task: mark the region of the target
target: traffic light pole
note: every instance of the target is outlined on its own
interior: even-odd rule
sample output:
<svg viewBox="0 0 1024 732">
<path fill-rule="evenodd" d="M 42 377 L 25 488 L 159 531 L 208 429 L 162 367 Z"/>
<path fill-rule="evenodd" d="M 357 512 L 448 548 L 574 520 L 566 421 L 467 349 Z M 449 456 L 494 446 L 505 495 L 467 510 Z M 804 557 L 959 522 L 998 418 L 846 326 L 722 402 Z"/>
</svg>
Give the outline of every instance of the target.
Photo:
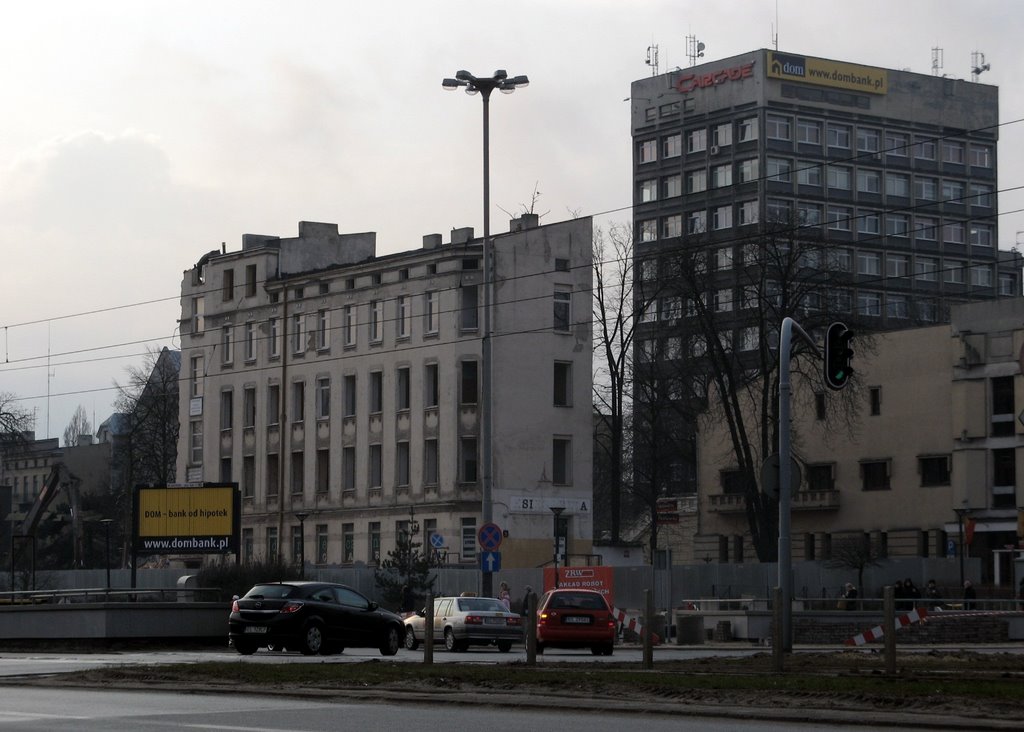
<svg viewBox="0 0 1024 732">
<path fill-rule="evenodd" d="M 808 344 L 817 357 L 820 353 L 815 343 L 795 320 L 787 316 L 782 323 L 780 340 L 779 423 L 779 516 L 778 571 L 782 608 L 782 648 L 784 652 L 792 652 L 792 562 L 790 521 L 791 513 L 791 443 L 790 406 L 791 388 L 790 367 L 792 344 L 794 334 Z"/>
</svg>

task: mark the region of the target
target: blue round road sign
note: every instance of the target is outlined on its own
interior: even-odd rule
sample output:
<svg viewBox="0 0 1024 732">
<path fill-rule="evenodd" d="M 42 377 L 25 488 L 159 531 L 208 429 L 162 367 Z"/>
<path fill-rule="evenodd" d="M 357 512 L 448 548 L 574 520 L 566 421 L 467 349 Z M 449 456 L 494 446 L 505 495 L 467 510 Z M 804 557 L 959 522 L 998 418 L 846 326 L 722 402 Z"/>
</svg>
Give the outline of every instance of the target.
<svg viewBox="0 0 1024 732">
<path fill-rule="evenodd" d="M 438 549 L 443 548 L 444 544 L 444 540 L 443 536 L 437 533 L 435 533 L 430 536 L 430 543 L 433 548 Z"/>
<path fill-rule="evenodd" d="M 480 527 L 478 534 L 478 541 L 481 548 L 488 552 L 497 550 L 502 542 L 502 532 L 499 526 L 493 523 L 487 523 Z"/>
</svg>

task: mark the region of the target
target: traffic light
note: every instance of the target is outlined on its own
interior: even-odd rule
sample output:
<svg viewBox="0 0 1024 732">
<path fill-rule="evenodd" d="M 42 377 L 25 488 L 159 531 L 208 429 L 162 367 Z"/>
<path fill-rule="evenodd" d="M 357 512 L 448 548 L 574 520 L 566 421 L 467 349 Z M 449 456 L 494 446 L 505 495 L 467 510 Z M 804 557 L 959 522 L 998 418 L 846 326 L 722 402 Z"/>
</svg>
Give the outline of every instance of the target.
<svg viewBox="0 0 1024 732">
<path fill-rule="evenodd" d="M 824 359 L 824 378 L 828 387 L 834 390 L 840 390 L 845 387 L 852 373 L 851 361 L 853 351 L 850 345 L 853 335 L 853 331 L 847 328 L 845 324 L 838 322 L 829 325 L 826 333 Z"/>
</svg>

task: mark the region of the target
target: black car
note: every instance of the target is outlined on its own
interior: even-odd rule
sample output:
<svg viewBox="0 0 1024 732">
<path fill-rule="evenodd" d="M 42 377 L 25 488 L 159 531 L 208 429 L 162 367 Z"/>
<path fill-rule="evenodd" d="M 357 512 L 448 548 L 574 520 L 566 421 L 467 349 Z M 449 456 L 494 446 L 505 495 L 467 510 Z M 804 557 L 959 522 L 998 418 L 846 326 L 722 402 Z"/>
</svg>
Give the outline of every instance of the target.
<svg viewBox="0 0 1024 732">
<path fill-rule="evenodd" d="M 250 655 L 261 647 L 302 651 L 305 655 L 340 653 L 347 647 L 379 648 L 382 655 L 395 655 L 403 642 L 404 628 L 402 619 L 392 612 L 382 609 L 354 589 L 344 585 L 324 582 L 291 581 L 258 584 L 239 599 L 234 600 L 229 618 L 229 638 L 239 654 Z"/>
</svg>

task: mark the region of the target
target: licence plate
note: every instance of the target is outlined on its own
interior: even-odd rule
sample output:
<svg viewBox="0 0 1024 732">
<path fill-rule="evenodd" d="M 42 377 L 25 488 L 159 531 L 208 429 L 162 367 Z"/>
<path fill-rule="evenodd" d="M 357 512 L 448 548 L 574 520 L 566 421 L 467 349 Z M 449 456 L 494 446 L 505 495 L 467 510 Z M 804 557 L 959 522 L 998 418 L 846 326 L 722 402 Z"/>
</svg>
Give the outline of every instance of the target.
<svg viewBox="0 0 1024 732">
<path fill-rule="evenodd" d="M 259 634 L 260 633 L 264 633 L 264 634 L 268 632 L 268 626 L 245 626 L 244 632 L 248 634 L 253 633 Z"/>
<path fill-rule="evenodd" d="M 591 618 L 588 616 L 567 616 L 563 618 L 563 622 L 567 624 L 591 624 Z"/>
<path fill-rule="evenodd" d="M 489 625 L 506 625 L 506 618 L 498 617 L 496 618 L 484 618 L 483 620 L 484 624 Z"/>
</svg>

